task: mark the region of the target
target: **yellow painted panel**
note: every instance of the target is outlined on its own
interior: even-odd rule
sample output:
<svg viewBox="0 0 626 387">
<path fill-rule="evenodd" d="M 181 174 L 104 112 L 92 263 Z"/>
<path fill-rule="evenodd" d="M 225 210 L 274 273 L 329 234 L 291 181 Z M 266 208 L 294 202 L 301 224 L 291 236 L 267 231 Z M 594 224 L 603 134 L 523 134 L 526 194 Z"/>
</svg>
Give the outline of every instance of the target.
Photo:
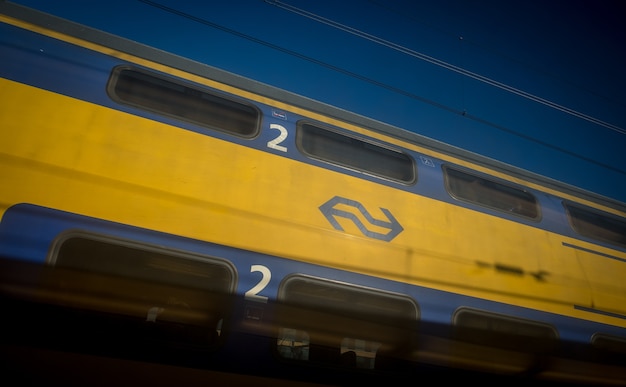
<svg viewBox="0 0 626 387">
<path fill-rule="evenodd" d="M 582 267 L 588 280 L 592 293 L 592 301 L 595 308 L 609 312 L 626 314 L 626 258 L 624 254 L 620 254 L 608 249 L 576 241 L 571 243 L 598 253 L 594 253 L 587 251 L 579 250 L 575 250 L 575 254 Z"/>
</svg>

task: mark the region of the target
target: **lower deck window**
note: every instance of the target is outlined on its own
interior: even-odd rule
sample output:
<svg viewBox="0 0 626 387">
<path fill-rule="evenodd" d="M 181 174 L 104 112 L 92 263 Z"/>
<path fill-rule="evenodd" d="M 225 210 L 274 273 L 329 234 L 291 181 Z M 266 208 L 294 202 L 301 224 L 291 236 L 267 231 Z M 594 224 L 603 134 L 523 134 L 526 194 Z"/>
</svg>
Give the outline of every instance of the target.
<svg viewBox="0 0 626 387">
<path fill-rule="evenodd" d="M 614 356 L 620 355 L 624 360 L 626 355 L 626 337 L 621 337 L 605 334 L 597 333 L 592 336 L 592 345 L 596 348 L 610 353 Z"/>
<path fill-rule="evenodd" d="M 229 293 L 233 290 L 234 280 L 234 268 L 221 259 L 165 249 L 160 247 L 122 239 L 89 233 L 76 232 L 64 235 L 57 240 L 48 261 L 54 266 L 71 268 L 91 272 L 140 280 L 156 283 L 175 285 L 209 291 L 225 293 Z"/>
<path fill-rule="evenodd" d="M 369 369 L 375 368 L 377 356 L 381 350 L 392 350 L 410 341 L 410 333 L 414 328 L 419 316 L 418 308 L 414 301 L 407 296 L 304 275 L 296 275 L 284 280 L 279 289 L 279 329 L 276 343 L 278 355 L 285 359 L 305 361 L 356 368 Z"/>
<path fill-rule="evenodd" d="M 518 351 L 539 352 L 551 350 L 555 344 L 558 337 L 556 329 L 549 324 L 486 311 L 463 307 L 457 310 L 453 317 L 454 333 L 457 340 L 475 343 L 483 346 L 513 349 Z"/>
<path fill-rule="evenodd" d="M 85 331 L 101 331 L 100 336 L 114 338 L 126 336 L 129 341 L 142 340 L 163 342 L 164 346 L 176 346 L 205 347 L 214 345 L 221 334 L 221 324 L 231 305 L 235 284 L 235 269 L 228 262 L 218 258 L 190 253 L 108 236 L 76 231 L 62 235 L 55 241 L 48 260 L 52 270 L 48 283 L 51 302 L 61 310 L 81 315 L 82 321 L 69 320 L 73 324 L 81 324 Z"/>
</svg>

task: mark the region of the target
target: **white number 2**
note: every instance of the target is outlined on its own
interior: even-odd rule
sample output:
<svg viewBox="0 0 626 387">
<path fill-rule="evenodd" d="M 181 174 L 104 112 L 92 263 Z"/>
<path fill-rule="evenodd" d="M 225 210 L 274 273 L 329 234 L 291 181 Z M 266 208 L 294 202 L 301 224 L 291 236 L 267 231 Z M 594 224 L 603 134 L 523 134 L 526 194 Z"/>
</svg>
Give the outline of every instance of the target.
<svg viewBox="0 0 626 387">
<path fill-rule="evenodd" d="M 262 302 L 266 303 L 269 298 L 265 296 L 261 296 L 257 293 L 259 293 L 267 286 L 270 281 L 271 277 L 271 272 L 267 267 L 260 265 L 252 265 L 250 271 L 251 272 L 261 272 L 262 276 L 259 282 L 253 287 L 245 293 L 245 299 L 253 301 Z"/>
<path fill-rule="evenodd" d="M 267 142 L 267 147 L 283 152 L 287 152 L 287 147 L 278 144 L 283 142 L 288 136 L 288 132 L 286 128 L 281 125 L 277 124 L 270 124 L 270 129 L 275 129 L 280 132 L 278 136 L 272 140 Z"/>
</svg>

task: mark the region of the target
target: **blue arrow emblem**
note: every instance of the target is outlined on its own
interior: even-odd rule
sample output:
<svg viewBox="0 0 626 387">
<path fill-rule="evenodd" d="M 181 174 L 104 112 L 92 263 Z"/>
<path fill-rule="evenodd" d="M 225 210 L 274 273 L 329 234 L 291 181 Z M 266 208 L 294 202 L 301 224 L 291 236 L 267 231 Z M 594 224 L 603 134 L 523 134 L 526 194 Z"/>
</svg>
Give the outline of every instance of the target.
<svg viewBox="0 0 626 387">
<path fill-rule="evenodd" d="M 339 224 L 335 217 L 343 217 L 351 220 L 365 236 L 389 242 L 404 230 L 403 228 L 390 211 L 384 208 L 379 208 L 387 218 L 388 221 L 376 219 L 364 208 L 362 204 L 356 201 L 337 196 L 320 206 L 319 208 L 326 218 L 333 226 L 336 230 L 344 231 L 343 227 Z M 381 233 L 368 230 L 361 220 L 352 212 L 335 208 L 336 204 L 343 204 L 357 209 L 365 218 L 371 224 L 380 227 L 389 229 L 388 233 Z"/>
</svg>

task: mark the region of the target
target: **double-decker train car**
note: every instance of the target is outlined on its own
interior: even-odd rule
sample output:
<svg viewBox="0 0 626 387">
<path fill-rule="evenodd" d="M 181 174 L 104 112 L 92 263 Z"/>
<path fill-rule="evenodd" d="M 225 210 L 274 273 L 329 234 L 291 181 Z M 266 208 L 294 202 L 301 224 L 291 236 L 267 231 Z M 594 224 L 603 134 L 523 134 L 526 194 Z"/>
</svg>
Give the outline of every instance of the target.
<svg viewBox="0 0 626 387">
<path fill-rule="evenodd" d="M 626 383 L 626 206 L 622 203 L 420 136 L 414 133 L 112 35 L 3 1 L 0 5 L 0 183 L 0 285 L 3 309 L 2 353 L 9 368 L 29 373 L 37 360 L 22 348 L 41 348 L 163 364 L 333 384 L 401 377 L 443 369 L 526 380 L 615 385 Z"/>
</svg>

